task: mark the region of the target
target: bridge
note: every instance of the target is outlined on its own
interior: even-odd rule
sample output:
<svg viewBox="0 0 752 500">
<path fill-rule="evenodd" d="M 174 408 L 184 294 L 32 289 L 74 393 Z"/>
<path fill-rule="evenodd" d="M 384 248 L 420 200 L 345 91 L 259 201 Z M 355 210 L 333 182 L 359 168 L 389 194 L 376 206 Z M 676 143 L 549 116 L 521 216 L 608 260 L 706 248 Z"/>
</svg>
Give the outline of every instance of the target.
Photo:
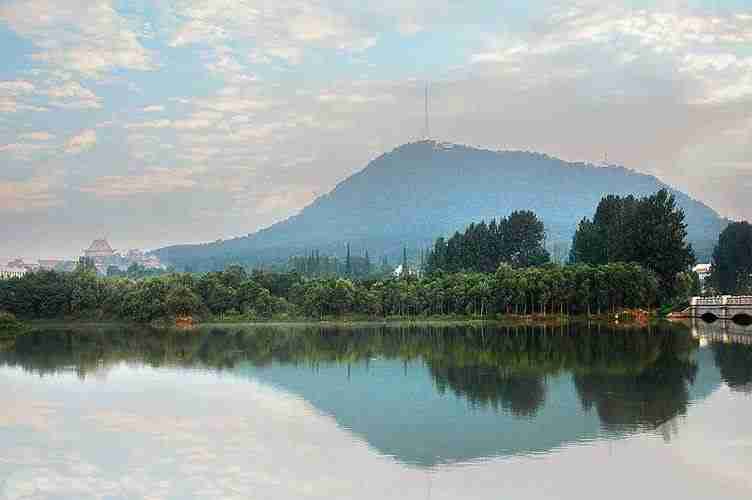
<svg viewBox="0 0 752 500">
<path fill-rule="evenodd" d="M 701 318 L 707 321 L 724 320 L 729 320 L 744 324 L 752 322 L 752 296 L 726 296 L 698 297 L 693 297 L 690 302 L 690 305 L 682 314 L 688 317 L 695 318 Z"/>
</svg>

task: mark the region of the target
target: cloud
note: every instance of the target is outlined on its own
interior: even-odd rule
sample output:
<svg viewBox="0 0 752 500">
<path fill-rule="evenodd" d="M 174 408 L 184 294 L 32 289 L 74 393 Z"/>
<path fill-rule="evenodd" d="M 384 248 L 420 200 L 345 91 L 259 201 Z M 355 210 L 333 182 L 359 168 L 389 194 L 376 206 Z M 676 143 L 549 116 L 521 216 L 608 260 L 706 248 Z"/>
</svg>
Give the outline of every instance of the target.
<svg viewBox="0 0 752 500">
<path fill-rule="evenodd" d="M 26 81 L 18 80 L 13 81 L 0 81 L 0 93 L 3 95 L 10 95 L 15 96 L 23 94 L 28 94 L 34 91 L 35 87 L 33 83 Z"/>
<path fill-rule="evenodd" d="M 318 100 L 322 102 L 331 103 L 338 102 L 346 104 L 363 104 L 370 103 L 385 102 L 394 100 L 394 97 L 390 95 L 367 95 L 355 93 L 349 94 L 342 94 L 334 92 L 326 92 L 328 93 L 323 93 L 318 96 Z"/>
<path fill-rule="evenodd" d="M 0 212 L 25 213 L 47 209 L 60 204 L 62 202 L 51 192 L 54 185 L 53 177 L 37 177 L 24 181 L 0 181 Z"/>
<path fill-rule="evenodd" d="M 165 110 L 164 106 L 160 105 L 153 105 L 143 108 L 143 112 L 147 113 L 162 112 Z"/>
<path fill-rule="evenodd" d="M 12 143 L 0 146 L 0 153 L 5 153 L 13 156 L 15 159 L 27 161 L 33 159 L 35 153 L 51 149 L 51 145 L 43 144 L 17 143 Z"/>
<path fill-rule="evenodd" d="M 203 44 L 213 48 L 215 55 L 208 57 L 207 67 L 210 71 L 226 75 L 229 80 L 245 80 L 252 81 L 256 78 L 247 70 L 249 64 L 267 61 L 272 58 L 294 65 L 301 64 L 308 49 L 325 49 L 349 52 L 360 52 L 376 44 L 377 35 L 356 21 L 360 16 L 353 16 L 351 11 L 321 3 L 307 3 L 296 0 L 281 0 L 258 7 L 242 3 L 227 2 L 223 0 L 183 0 L 175 3 L 172 14 L 179 21 L 169 43 L 174 47 Z M 228 41 L 243 44 L 254 49 L 242 57 L 228 46 Z"/>
<path fill-rule="evenodd" d="M 50 98 L 51 104 L 61 108 L 80 109 L 101 108 L 100 99 L 90 90 L 85 88 L 79 83 L 75 81 L 67 81 L 60 84 L 52 86 L 43 93 Z"/>
<path fill-rule="evenodd" d="M 48 141 L 54 139 L 56 136 L 47 132 L 40 131 L 35 132 L 27 133 L 18 136 L 22 139 L 37 141 Z"/>
<path fill-rule="evenodd" d="M 81 187 L 80 192 L 92 194 L 99 199 L 121 199 L 143 194 L 160 194 L 190 190 L 196 187 L 197 182 L 192 178 L 195 172 L 191 169 L 151 168 L 141 174 L 122 176 L 106 176 L 98 178 L 93 184 Z"/>
<path fill-rule="evenodd" d="M 97 141 L 97 137 L 96 132 L 92 129 L 88 129 L 73 137 L 67 142 L 65 152 L 69 154 L 79 154 L 93 148 Z"/>
<path fill-rule="evenodd" d="M 223 45 L 215 46 L 213 51 L 207 51 L 202 58 L 205 62 L 206 69 L 217 76 L 223 78 L 226 83 L 233 83 L 233 84 L 254 82 L 257 81 L 257 77 L 251 74 L 246 64 L 242 63 L 238 54 L 230 47 Z"/>
<path fill-rule="evenodd" d="M 158 129 L 170 127 L 172 123 L 171 120 L 165 119 L 157 120 L 135 123 L 125 125 L 125 129 Z"/>
<path fill-rule="evenodd" d="M 475 52 L 469 59 L 471 63 L 495 65 L 508 71 L 546 75 L 566 66 L 573 75 L 575 70 L 582 76 L 609 67 L 616 73 L 626 65 L 637 66 L 644 64 L 663 66 L 662 74 L 681 73 L 696 84 L 698 94 L 692 102 L 729 102 L 752 96 L 751 57 L 740 57 L 752 42 L 752 20 L 734 15 L 703 15 L 686 10 L 667 11 L 658 7 L 647 9 L 633 9 L 611 3 L 585 3 L 576 6 L 555 10 L 535 32 L 524 32 L 516 36 L 490 36 L 487 48 Z"/>
<path fill-rule="evenodd" d="M 49 110 L 44 107 L 32 105 L 27 104 L 20 102 L 14 98 L 10 97 L 0 97 L 0 113 L 16 113 L 21 111 L 44 112 Z"/>
<path fill-rule="evenodd" d="M 25 98 L 34 93 L 36 89 L 35 85 L 31 82 L 23 80 L 13 80 L 9 81 L 0 81 L 0 113 L 15 113 L 21 111 L 44 111 L 47 109 L 40 107 L 24 103 L 18 99 Z"/>
<path fill-rule="evenodd" d="M 105 73 L 118 68 L 137 70 L 150 70 L 155 67 L 151 53 L 141 45 L 136 34 L 112 6 L 110 1 L 100 0 L 95 2 L 88 0 L 11 0 L 0 7 L 0 19 L 19 35 L 30 40 L 39 50 L 32 55 L 32 59 L 54 67 L 76 72 L 91 78 L 101 78 Z"/>
<path fill-rule="evenodd" d="M 173 127 L 179 130 L 187 130 L 204 129 L 209 127 L 213 124 L 210 120 L 202 119 L 190 119 L 188 120 L 177 120 L 173 123 Z"/>
<path fill-rule="evenodd" d="M 93 109 L 101 107 L 100 99 L 91 91 L 72 79 L 68 74 L 56 72 L 34 71 L 35 76 L 39 77 L 35 84 L 25 80 L 6 81 L 0 82 L 0 111 L 9 113 L 21 111 L 45 111 L 47 109 L 28 102 L 29 99 L 45 98 L 48 105 L 66 109 Z"/>
</svg>

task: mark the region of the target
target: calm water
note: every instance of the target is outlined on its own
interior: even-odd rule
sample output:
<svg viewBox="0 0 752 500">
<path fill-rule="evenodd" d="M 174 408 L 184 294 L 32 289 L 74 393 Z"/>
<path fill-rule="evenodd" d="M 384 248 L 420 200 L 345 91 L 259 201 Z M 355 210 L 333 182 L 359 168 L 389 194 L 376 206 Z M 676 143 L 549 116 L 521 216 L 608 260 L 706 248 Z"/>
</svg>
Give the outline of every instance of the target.
<svg viewBox="0 0 752 500">
<path fill-rule="evenodd" d="M 752 329 L 704 325 L 685 326 L 619 329 L 583 325 L 560 327 L 392 327 L 332 328 L 289 326 L 207 326 L 195 331 L 167 332 L 118 326 L 58 327 L 36 332 L 0 349 L 0 499 L 251 498 L 420 498 L 526 498 L 752 498 L 752 344 Z"/>
</svg>

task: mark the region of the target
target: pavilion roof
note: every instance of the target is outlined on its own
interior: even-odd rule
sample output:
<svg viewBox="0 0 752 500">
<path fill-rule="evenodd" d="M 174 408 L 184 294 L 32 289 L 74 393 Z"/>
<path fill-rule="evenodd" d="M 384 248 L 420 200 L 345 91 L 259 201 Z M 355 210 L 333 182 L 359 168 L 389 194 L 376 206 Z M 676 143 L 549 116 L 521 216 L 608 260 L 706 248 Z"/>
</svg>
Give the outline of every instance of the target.
<svg viewBox="0 0 752 500">
<path fill-rule="evenodd" d="M 109 244 L 106 239 L 95 239 L 92 243 L 88 251 L 93 252 L 112 252 L 113 250 Z"/>
</svg>

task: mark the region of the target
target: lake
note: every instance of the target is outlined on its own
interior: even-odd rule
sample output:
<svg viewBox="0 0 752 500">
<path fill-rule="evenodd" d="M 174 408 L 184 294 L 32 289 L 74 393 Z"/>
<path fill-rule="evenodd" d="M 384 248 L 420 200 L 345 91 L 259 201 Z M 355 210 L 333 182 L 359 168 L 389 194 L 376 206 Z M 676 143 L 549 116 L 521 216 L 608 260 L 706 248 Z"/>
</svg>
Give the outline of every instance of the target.
<svg viewBox="0 0 752 500">
<path fill-rule="evenodd" d="M 415 325 L 364 325 L 345 327 L 310 325 L 205 325 L 195 330 L 168 331 L 125 325 L 63 325 L 43 327 L 0 349 L 0 499 L 55 499 L 320 498 L 405 499 L 660 498 L 751 498 L 752 483 L 752 328 L 700 324 L 636 327 L 572 324 L 563 326 Z"/>
</svg>

